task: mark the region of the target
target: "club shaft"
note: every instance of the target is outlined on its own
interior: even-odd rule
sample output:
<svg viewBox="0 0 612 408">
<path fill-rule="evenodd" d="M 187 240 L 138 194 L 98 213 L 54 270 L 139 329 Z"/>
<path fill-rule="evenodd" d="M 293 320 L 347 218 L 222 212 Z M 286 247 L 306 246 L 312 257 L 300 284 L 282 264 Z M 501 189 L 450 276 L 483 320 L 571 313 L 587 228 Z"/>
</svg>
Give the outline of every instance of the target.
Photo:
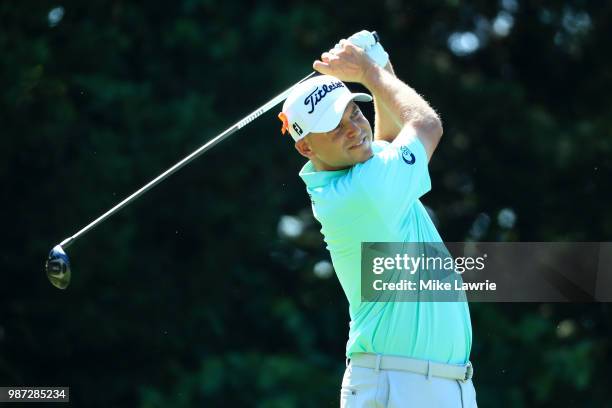
<svg viewBox="0 0 612 408">
<path fill-rule="evenodd" d="M 313 72 L 248 115 L 235 124 L 230 127 L 220 134 L 207 142 L 196 150 L 178 162 L 171 167 L 123 200 L 70 237 L 62 241 L 60 245 L 65 249 L 71 245 L 77 239 L 120 210 L 158 184 L 222 141 L 247 125 L 283 101 L 288 95 L 294 86 L 314 76 L 317 72 Z"/>
</svg>

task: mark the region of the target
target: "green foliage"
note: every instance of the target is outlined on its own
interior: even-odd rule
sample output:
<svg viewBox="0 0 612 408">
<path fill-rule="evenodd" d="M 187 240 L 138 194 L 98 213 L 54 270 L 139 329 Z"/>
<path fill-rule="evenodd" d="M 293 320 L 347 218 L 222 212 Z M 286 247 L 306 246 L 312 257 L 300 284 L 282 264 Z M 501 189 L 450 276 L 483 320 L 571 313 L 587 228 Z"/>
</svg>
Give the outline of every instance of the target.
<svg viewBox="0 0 612 408">
<path fill-rule="evenodd" d="M 146 387 L 141 390 L 141 407 L 146 408 L 163 407 L 224 406 L 230 398 L 235 406 L 249 406 L 265 408 L 296 407 L 314 407 L 321 406 L 321 401 L 331 401 L 336 398 L 337 386 L 333 386 L 342 372 L 334 367 L 322 367 L 315 364 L 304 364 L 302 357 L 291 355 L 267 355 L 256 352 L 248 353 L 235 353 L 207 358 L 199 370 L 188 375 L 181 374 L 180 380 L 169 393 L 164 394 L 151 387 Z"/>
</svg>

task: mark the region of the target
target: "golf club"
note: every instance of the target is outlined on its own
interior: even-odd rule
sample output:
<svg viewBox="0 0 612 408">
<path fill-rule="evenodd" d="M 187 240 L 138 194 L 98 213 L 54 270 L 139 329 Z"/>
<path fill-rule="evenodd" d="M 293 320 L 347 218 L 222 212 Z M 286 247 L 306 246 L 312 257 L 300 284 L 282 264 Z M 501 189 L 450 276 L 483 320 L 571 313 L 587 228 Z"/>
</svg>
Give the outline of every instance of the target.
<svg viewBox="0 0 612 408">
<path fill-rule="evenodd" d="M 300 83 L 318 74 L 316 71 L 311 73 L 295 84 L 275 97 L 229 128 L 200 147 L 149 182 L 73 235 L 63 240 L 50 251 L 45 266 L 46 273 L 49 280 L 54 286 L 60 289 L 66 289 L 71 282 L 71 267 L 69 258 L 65 250 L 78 239 L 108 218 L 183 167 L 216 145 L 253 121 L 286 99 L 293 88 Z M 378 43 L 378 36 L 376 32 L 372 33 Z"/>
</svg>

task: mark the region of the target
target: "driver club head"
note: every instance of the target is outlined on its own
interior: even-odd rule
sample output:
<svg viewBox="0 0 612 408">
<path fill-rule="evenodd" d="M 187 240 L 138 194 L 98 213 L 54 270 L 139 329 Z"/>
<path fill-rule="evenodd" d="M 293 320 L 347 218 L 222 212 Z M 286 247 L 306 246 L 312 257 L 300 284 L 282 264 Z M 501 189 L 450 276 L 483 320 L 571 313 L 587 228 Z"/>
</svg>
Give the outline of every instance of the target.
<svg viewBox="0 0 612 408">
<path fill-rule="evenodd" d="M 61 245 L 56 245 L 50 252 L 45 265 L 47 276 L 52 285 L 60 289 L 66 289 L 70 283 L 71 275 L 70 260 Z"/>
</svg>

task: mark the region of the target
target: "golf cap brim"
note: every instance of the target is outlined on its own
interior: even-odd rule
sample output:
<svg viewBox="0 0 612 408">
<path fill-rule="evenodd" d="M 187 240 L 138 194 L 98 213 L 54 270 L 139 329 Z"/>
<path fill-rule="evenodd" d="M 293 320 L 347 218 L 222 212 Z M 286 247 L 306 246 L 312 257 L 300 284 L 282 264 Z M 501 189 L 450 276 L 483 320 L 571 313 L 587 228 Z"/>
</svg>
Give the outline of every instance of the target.
<svg viewBox="0 0 612 408">
<path fill-rule="evenodd" d="M 316 133 L 327 132 L 336 128 L 339 124 L 349 103 L 352 101 L 361 102 L 370 102 L 374 99 L 369 95 L 364 93 L 349 93 L 341 96 L 324 112 L 318 123 L 314 124 L 310 130 L 310 133 L 314 132 Z"/>
</svg>

